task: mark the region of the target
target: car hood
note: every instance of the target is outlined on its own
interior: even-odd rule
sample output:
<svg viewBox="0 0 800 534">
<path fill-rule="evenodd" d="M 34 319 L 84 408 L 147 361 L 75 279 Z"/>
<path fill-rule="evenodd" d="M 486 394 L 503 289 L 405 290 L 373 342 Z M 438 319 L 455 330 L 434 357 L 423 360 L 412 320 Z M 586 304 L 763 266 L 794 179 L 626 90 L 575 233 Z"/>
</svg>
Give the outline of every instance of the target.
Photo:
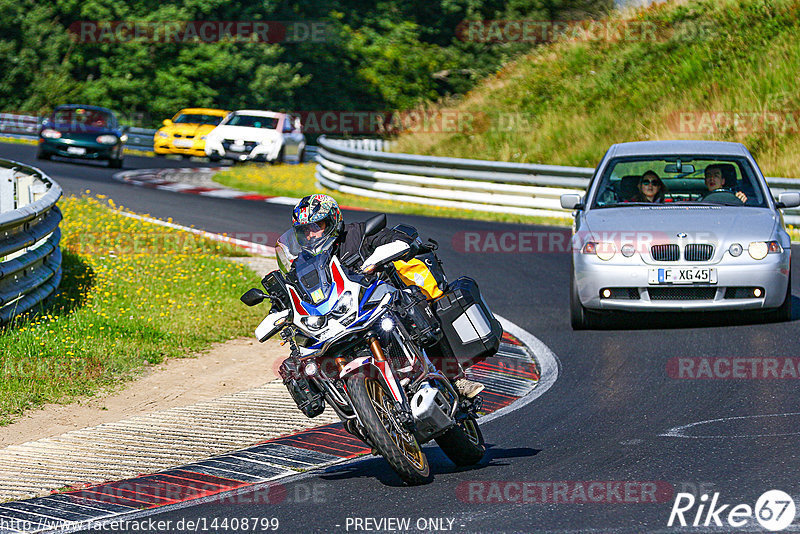
<svg viewBox="0 0 800 534">
<path fill-rule="evenodd" d="M 215 127 L 211 135 L 216 138 L 223 139 L 242 140 L 246 141 L 250 140 L 255 141 L 259 141 L 271 139 L 278 139 L 281 135 L 277 130 L 271 129 L 256 128 L 243 126 L 236 126 L 223 125 Z"/>
<path fill-rule="evenodd" d="M 723 206 L 696 206 L 677 205 L 653 207 L 640 206 L 594 209 L 587 212 L 579 236 L 582 242 L 587 241 L 589 233 L 597 241 L 614 242 L 619 249 L 620 243 L 628 242 L 639 243 L 638 250 L 649 248 L 649 244 L 688 243 L 705 243 L 714 245 L 715 254 L 723 252 L 733 243 L 740 243 L 746 248 L 751 241 L 763 241 L 775 238 L 775 229 L 780 220 L 777 213 L 768 208 Z"/>
<path fill-rule="evenodd" d="M 97 136 L 106 134 L 110 134 L 119 136 L 118 130 L 106 127 L 98 127 L 85 125 L 65 124 L 61 123 L 53 125 L 44 125 L 44 129 L 53 129 L 62 133 L 62 135 L 75 136 L 79 136 L 82 134 L 86 136 Z"/>
<path fill-rule="evenodd" d="M 178 134 L 182 136 L 202 136 L 207 134 L 216 127 L 215 125 L 201 124 L 181 123 L 159 129 L 159 132 L 167 133 L 169 135 L 173 135 Z"/>
</svg>

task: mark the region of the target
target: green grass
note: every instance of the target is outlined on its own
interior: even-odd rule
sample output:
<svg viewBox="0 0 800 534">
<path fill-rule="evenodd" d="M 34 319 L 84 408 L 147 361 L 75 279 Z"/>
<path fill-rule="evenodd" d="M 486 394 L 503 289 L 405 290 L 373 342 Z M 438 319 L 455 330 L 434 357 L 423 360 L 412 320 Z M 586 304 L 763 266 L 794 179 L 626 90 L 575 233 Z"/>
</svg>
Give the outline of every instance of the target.
<svg viewBox="0 0 800 534">
<path fill-rule="evenodd" d="M 515 223 L 556 225 L 561 226 L 570 224 L 567 219 L 535 217 L 504 213 L 496 213 L 431 206 L 358 196 L 316 187 L 314 174 L 316 163 L 270 166 L 254 164 L 238 166 L 216 174 L 213 179 L 224 186 L 265 195 L 283 196 L 299 198 L 317 192 L 324 192 L 336 198 L 340 205 L 382 212 L 506 222 Z"/>
<path fill-rule="evenodd" d="M 400 152 L 509 161 L 572 165 L 594 167 L 612 143 L 652 139 L 710 139 L 743 142 L 755 155 L 767 176 L 800 176 L 800 126 L 784 113 L 791 112 L 800 120 L 800 84 L 796 83 L 800 56 L 800 0 L 691 0 L 656 4 L 643 10 L 614 15 L 653 29 L 644 39 L 558 41 L 517 59 L 463 98 L 440 104 L 444 108 L 486 117 L 482 128 L 464 132 L 407 134 L 399 137 L 394 149 Z M 776 112 L 786 119 L 775 123 L 760 121 L 755 128 L 736 128 L 721 122 L 709 128 L 694 120 L 700 131 L 680 127 L 679 112 Z"/>
<path fill-rule="evenodd" d="M 259 285 L 259 276 L 246 267 L 226 260 L 225 256 L 242 254 L 226 245 L 207 240 L 190 233 L 167 228 L 120 215 L 109 200 L 71 197 L 59 202 L 65 217 L 61 224 L 64 275 L 58 294 L 47 308 L 39 313 L 22 317 L 0 329 L 0 424 L 7 424 L 27 410 L 52 402 L 67 402 L 77 396 L 91 395 L 103 388 L 112 388 L 149 366 L 168 358 L 183 357 L 230 338 L 249 335 L 266 310 L 263 306 L 248 308 L 237 299 L 245 290 Z"/>
</svg>

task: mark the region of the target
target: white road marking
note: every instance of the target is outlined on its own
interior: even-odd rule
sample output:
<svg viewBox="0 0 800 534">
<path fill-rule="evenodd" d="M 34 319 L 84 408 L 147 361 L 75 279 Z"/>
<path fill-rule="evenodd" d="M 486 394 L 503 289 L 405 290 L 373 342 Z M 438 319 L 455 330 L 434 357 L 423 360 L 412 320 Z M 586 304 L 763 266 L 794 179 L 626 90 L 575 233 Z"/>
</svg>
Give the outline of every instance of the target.
<svg viewBox="0 0 800 534">
<path fill-rule="evenodd" d="M 725 422 L 736 420 L 762 418 L 800 416 L 800 412 L 791 412 L 790 413 L 759 415 L 737 416 L 706 420 L 674 427 L 659 436 L 664 437 L 671 437 L 693 439 L 724 438 L 763 437 L 783 436 L 798 435 L 800 432 L 759 434 L 739 434 L 711 435 L 686 435 L 685 432 L 691 428 L 698 426 L 712 423 Z"/>
</svg>

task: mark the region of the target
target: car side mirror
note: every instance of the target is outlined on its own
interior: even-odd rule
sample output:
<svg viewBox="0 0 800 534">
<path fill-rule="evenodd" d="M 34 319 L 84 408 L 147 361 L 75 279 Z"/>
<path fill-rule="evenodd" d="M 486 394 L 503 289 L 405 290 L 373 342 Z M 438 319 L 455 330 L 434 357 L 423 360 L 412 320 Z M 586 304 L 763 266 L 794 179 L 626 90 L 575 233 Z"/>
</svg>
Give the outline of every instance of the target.
<svg viewBox="0 0 800 534">
<path fill-rule="evenodd" d="M 248 306 L 252 306 L 256 305 L 260 303 L 269 296 L 259 289 L 253 287 L 240 297 L 241 301 Z"/>
<path fill-rule="evenodd" d="M 387 223 L 386 214 L 379 214 L 367 220 L 365 224 L 365 236 L 371 236 L 375 234 L 379 231 L 385 228 Z"/>
<path fill-rule="evenodd" d="M 167 127 L 172 126 L 173 124 L 173 123 L 170 119 L 167 119 L 163 120 L 163 125 Z"/>
<path fill-rule="evenodd" d="M 794 208 L 800 206 L 800 193 L 796 192 L 784 192 L 779 194 L 777 205 L 778 208 Z"/>
<path fill-rule="evenodd" d="M 583 209 L 582 199 L 582 195 L 578 194 L 571 193 L 569 194 L 562 194 L 560 198 L 561 207 L 566 210 L 570 210 Z"/>
</svg>

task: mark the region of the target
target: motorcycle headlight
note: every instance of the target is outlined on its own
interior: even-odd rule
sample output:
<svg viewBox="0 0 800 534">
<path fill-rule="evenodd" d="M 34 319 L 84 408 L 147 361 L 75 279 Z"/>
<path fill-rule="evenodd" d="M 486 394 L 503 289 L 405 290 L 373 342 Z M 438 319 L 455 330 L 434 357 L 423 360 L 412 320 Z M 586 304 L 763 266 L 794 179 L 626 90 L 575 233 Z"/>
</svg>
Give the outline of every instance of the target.
<svg viewBox="0 0 800 534">
<path fill-rule="evenodd" d="M 326 316 L 318 315 L 312 316 L 305 316 L 301 318 L 301 322 L 311 331 L 317 331 L 325 327 L 327 320 Z"/>
<path fill-rule="evenodd" d="M 110 145 L 116 144 L 118 141 L 120 139 L 113 135 L 101 135 L 96 138 L 96 141 L 101 144 L 105 144 Z"/>
<path fill-rule="evenodd" d="M 333 316 L 339 317 L 343 316 L 347 314 L 351 311 L 353 307 L 354 301 L 351 291 L 346 291 L 339 299 L 332 312 Z"/>
<path fill-rule="evenodd" d="M 58 130 L 50 129 L 45 129 L 41 132 L 41 136 L 44 138 L 53 139 L 57 139 L 61 137 L 63 135 Z"/>
</svg>

